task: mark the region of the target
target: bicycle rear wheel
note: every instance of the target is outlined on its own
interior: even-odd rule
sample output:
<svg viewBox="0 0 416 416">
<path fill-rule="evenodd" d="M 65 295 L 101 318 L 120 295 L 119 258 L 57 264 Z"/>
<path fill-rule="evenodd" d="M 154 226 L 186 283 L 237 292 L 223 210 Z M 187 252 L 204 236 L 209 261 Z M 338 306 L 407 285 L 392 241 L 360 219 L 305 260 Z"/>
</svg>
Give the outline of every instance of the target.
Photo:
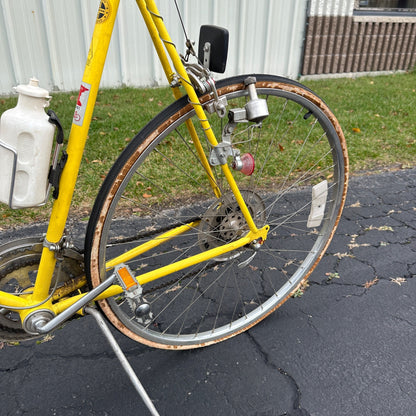
<svg viewBox="0 0 416 416">
<path fill-rule="evenodd" d="M 321 258 L 331 239 L 338 223 L 346 196 L 348 163 L 345 140 L 337 120 L 320 98 L 294 81 L 267 75 L 256 75 L 258 96 L 267 100 L 270 115 L 260 125 L 240 122 L 232 135 L 233 146 L 256 163 L 253 174 L 248 176 L 236 170 L 233 174 L 258 228 L 268 224 L 270 228 L 267 239 L 259 249 L 249 245 L 143 285 L 143 295 L 151 310 L 146 319 L 136 318 L 124 294 L 98 302 L 99 306 L 113 325 L 132 339 L 158 348 L 195 348 L 221 341 L 250 328 L 285 302 L 309 275 Z M 105 262 L 139 244 L 162 238 L 164 242 L 128 262 L 129 266 L 137 276 L 233 241 L 248 232 L 248 228 L 220 167 L 213 167 L 213 179 L 221 194 L 215 197 L 207 175 L 198 158 L 185 124 L 187 120 L 193 120 L 207 158 L 211 149 L 188 100 L 185 96 L 163 111 L 140 132 L 123 152 L 109 173 L 98 195 L 87 230 L 86 247 L 86 262 L 87 276 L 92 287 L 98 286 L 113 270 L 106 271 Z M 241 108 L 248 101 L 244 83 L 245 75 L 217 82 L 218 95 L 227 97 L 229 108 Z M 227 119 L 220 119 L 215 113 L 207 117 L 219 139 Z M 189 223 L 188 231 L 168 240 L 161 234 Z M 212 98 L 204 95 L 200 101 L 205 104 Z"/>
</svg>

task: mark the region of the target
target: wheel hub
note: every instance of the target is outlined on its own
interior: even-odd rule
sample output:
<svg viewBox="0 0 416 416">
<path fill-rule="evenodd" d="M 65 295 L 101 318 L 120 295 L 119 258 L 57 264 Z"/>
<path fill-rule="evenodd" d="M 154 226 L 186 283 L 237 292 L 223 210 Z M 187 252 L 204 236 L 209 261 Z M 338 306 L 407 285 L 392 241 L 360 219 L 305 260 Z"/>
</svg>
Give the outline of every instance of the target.
<svg viewBox="0 0 416 416">
<path fill-rule="evenodd" d="M 206 251 L 218 247 L 236 240 L 240 238 L 249 231 L 248 225 L 234 196 L 232 193 L 227 193 L 208 208 L 201 221 L 199 228 L 199 236 L 198 234 L 199 245 L 202 251 Z M 241 194 L 255 223 L 258 228 L 264 226 L 266 220 L 264 200 L 257 194 L 248 190 L 242 190 Z M 215 260 L 224 261 L 239 256 L 245 249 L 243 248 L 239 250 L 219 256 Z"/>
<path fill-rule="evenodd" d="M 245 220 L 241 212 L 232 212 L 226 215 L 222 221 L 219 228 L 219 234 L 222 239 L 227 242 L 230 242 L 241 236 L 244 226 Z"/>
</svg>

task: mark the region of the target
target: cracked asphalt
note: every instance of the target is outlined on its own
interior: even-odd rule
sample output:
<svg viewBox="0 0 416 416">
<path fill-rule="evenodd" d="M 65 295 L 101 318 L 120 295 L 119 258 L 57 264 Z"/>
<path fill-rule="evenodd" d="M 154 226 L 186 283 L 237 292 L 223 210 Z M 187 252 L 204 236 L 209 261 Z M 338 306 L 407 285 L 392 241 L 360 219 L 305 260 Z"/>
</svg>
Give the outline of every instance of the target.
<svg viewBox="0 0 416 416">
<path fill-rule="evenodd" d="M 150 349 L 115 333 L 117 339 L 161 415 L 284 415 L 299 416 L 384 415 L 407 416 L 416 415 L 416 231 L 416 168 L 393 172 L 352 178 L 345 211 L 335 237 L 327 253 L 313 274 L 303 295 L 289 300 L 276 312 L 248 332 L 214 346 L 192 351 L 173 352 Z M 29 342 L 14 346 L 0 344 L 0 415 L 147 415 L 147 411 L 119 365 L 107 342 L 90 316 L 69 323 L 43 343 Z M 39 225 L 27 229 L 3 231 L 0 236 L 0 242 L 23 235 L 30 235 L 42 229 Z"/>
</svg>

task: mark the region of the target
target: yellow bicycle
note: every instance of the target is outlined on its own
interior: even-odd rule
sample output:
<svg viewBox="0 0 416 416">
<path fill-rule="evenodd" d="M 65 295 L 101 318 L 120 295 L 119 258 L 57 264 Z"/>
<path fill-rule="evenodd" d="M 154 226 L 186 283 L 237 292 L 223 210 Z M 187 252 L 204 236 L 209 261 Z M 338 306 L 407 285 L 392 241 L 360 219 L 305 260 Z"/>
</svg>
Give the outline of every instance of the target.
<svg viewBox="0 0 416 416">
<path fill-rule="evenodd" d="M 205 346 L 227 339 L 252 327 L 286 301 L 312 272 L 328 246 L 339 221 L 346 196 L 348 177 L 348 160 L 345 140 L 338 122 L 323 100 L 297 82 L 273 75 L 247 74 L 214 82 L 212 72 L 225 72 L 228 31 L 217 27 L 205 26 L 201 30 L 198 53 L 188 39 L 186 56 L 179 56 L 153 0 L 136 0 L 146 24 L 176 101 L 149 122 L 126 147 L 107 175 L 94 204 L 86 233 L 84 253 L 77 251 L 66 237 L 65 227 L 118 7 L 120 0 L 101 0 L 67 147 L 54 169 L 55 198 L 46 236 L 15 241 L 0 247 L 0 340 L 26 340 L 48 333 L 76 314 L 84 314 L 86 307 L 95 300 L 112 325 L 130 338 L 154 347 L 169 349 L 185 349 Z"/>
</svg>

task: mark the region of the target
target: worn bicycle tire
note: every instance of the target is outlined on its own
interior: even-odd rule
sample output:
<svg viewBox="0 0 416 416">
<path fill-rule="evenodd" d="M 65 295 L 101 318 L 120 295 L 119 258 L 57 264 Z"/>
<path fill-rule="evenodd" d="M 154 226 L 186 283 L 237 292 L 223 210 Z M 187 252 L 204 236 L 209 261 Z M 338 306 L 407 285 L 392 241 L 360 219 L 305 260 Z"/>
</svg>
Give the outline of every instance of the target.
<svg viewBox="0 0 416 416">
<path fill-rule="evenodd" d="M 130 338 L 151 346 L 166 349 L 185 349 L 206 346 L 234 336 L 252 327 L 282 305 L 310 275 L 322 257 L 330 242 L 340 219 L 346 196 L 348 180 L 348 159 L 346 143 L 339 123 L 326 104 L 314 93 L 297 82 L 280 77 L 256 74 L 256 86 L 259 92 L 271 99 L 276 97 L 291 104 L 295 103 L 301 110 L 305 108 L 303 116 L 305 126 L 309 121 L 310 114 L 314 116 L 329 142 L 329 152 L 334 160 L 328 168 L 328 172 L 333 169 L 327 176 L 331 181 L 331 175 L 335 178 L 332 190 L 333 200 L 327 202 L 329 217 L 325 219 L 322 233 L 312 245 L 314 252 L 310 252 L 301 263 L 303 270 L 295 272 L 282 287 L 277 290 L 264 301 L 260 300 L 254 310 L 246 315 L 247 319 L 239 316 L 238 323 L 233 328 L 234 321 L 232 316 L 229 330 L 226 323 L 222 325 L 223 330 L 214 329 L 212 337 L 207 330 L 202 335 L 197 332 L 176 336 L 164 334 L 158 335 L 151 327 L 126 319 L 127 312 L 119 310 L 116 301 L 107 299 L 98 302 L 101 309 L 112 324 L 119 330 Z M 119 157 L 105 179 L 95 202 L 87 228 L 85 254 L 87 278 L 91 288 L 96 287 L 105 277 L 104 267 L 105 247 L 111 225 L 111 217 L 116 207 L 112 205 L 116 198 L 121 198 L 121 191 L 139 160 L 157 142 L 176 124 L 195 114 L 187 97 L 182 97 L 159 114 L 140 131 Z M 216 83 L 219 96 L 225 95 L 230 98 L 246 96 L 244 82 L 248 75 L 226 79 Z M 202 104 L 211 100 L 212 96 L 206 95 L 199 98 Z M 176 287 L 174 279 L 165 283 L 166 287 Z M 211 249 L 216 243 L 213 238 L 205 244 Z M 305 187 L 303 181 L 295 186 L 303 192 Z M 163 282 L 153 290 L 164 291 Z M 214 228 L 207 214 L 205 220 L 209 223 L 208 227 Z M 229 256 L 224 263 L 231 263 L 235 259 Z M 279 144 L 281 153 L 285 151 L 284 145 Z M 233 201 L 223 198 L 234 208 Z M 318 161 L 313 168 L 319 171 Z M 259 268 L 263 264 L 258 259 Z M 314 127 L 305 127 L 311 131 Z M 222 288 L 223 297 L 226 289 Z M 256 201 L 262 197 L 255 196 Z M 238 263 L 246 264 L 247 260 Z M 241 256 L 241 251 L 235 257 Z M 182 282 L 180 277 L 176 282 Z M 223 283 L 224 288 L 229 283 Z M 294 142 L 289 141 L 287 146 Z M 195 231 L 201 233 L 200 229 Z"/>
</svg>

